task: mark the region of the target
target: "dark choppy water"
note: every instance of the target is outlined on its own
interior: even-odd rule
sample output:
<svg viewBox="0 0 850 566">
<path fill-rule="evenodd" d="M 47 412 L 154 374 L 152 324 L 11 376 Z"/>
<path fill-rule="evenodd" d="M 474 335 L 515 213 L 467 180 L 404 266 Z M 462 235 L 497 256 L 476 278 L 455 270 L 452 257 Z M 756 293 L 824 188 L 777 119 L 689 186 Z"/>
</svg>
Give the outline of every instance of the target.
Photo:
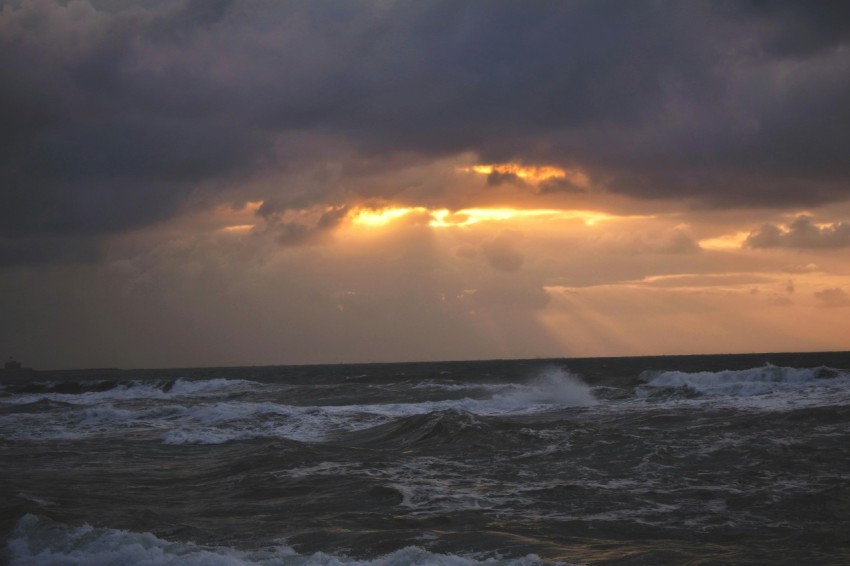
<svg viewBox="0 0 850 566">
<path fill-rule="evenodd" d="M 5 542 L 5 560 L 14 564 L 532 564 L 556 562 L 602 564 L 846 564 L 850 563 L 850 379 L 849 354 L 790 354 L 782 355 L 489 362 L 58 373 L 3 377 L 0 392 L 0 535 Z"/>
</svg>

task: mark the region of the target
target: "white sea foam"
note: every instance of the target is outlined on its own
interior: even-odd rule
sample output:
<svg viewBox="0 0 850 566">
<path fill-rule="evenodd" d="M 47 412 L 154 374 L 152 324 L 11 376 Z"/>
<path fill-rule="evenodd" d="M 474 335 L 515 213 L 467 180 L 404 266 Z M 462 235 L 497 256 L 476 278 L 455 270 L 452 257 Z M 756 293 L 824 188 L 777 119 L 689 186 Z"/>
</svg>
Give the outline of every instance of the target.
<svg viewBox="0 0 850 566">
<path fill-rule="evenodd" d="M 527 414 L 564 407 L 589 405 L 595 402 L 589 388 L 576 377 L 553 367 L 527 384 L 504 384 L 493 388 L 499 392 L 483 399 L 465 398 L 403 403 L 299 406 L 270 402 L 257 402 L 245 400 L 222 400 L 221 396 L 247 386 L 255 393 L 258 385 L 248 381 L 219 379 L 203 381 L 178 380 L 168 389 L 160 383 L 129 383 L 105 391 L 76 394 L 43 393 L 36 395 L 22 395 L 12 402 L 19 404 L 46 399 L 68 403 L 67 407 L 44 412 L 24 413 L 0 416 L 0 431 L 17 440 L 63 440 L 135 430 L 156 433 L 167 444 L 213 444 L 257 438 L 283 438 L 305 442 L 320 442 L 343 433 L 365 429 L 404 417 L 453 410 L 484 416 Z"/>
<path fill-rule="evenodd" d="M 438 411 L 459 410 L 484 416 L 494 416 L 510 414 L 528 414 L 563 407 L 573 407 L 593 405 L 596 401 L 587 385 L 576 376 L 561 369 L 553 367 L 545 370 L 528 384 L 512 384 L 491 386 L 501 391 L 485 399 L 466 398 L 414 403 L 406 403 L 363 405 L 327 408 L 334 411 L 345 412 L 357 411 L 390 417 L 402 417 Z"/>
<path fill-rule="evenodd" d="M 395 464 L 378 468 L 366 467 L 359 463 L 338 464 L 331 463 L 280 470 L 273 473 L 277 476 L 291 478 L 330 476 L 350 477 L 359 476 L 377 479 L 398 492 L 403 500 L 397 504 L 411 515 L 430 515 L 450 513 L 473 509 L 515 513 L 524 516 L 540 516 L 539 510 L 534 508 L 534 499 L 523 496 L 523 490 L 536 490 L 540 485 L 535 481 L 530 488 L 523 478 L 516 481 L 504 479 L 497 481 L 482 476 L 480 467 L 457 461 L 448 461 L 442 458 L 420 457 L 407 458 Z"/>
<path fill-rule="evenodd" d="M 651 375 L 643 388 L 643 392 L 662 389 L 677 389 L 704 396 L 736 396 L 745 397 L 785 391 L 794 391 L 823 387 L 847 387 L 850 383 L 850 376 L 845 372 L 828 368 L 797 368 L 766 365 L 762 367 L 740 370 L 730 370 L 715 372 L 698 372 L 690 373 L 675 371 L 667 371 Z"/>
<path fill-rule="evenodd" d="M 475 557 L 433 553 L 413 545 L 370 560 L 356 560 L 345 556 L 319 552 L 308 555 L 299 554 L 291 548 L 283 545 L 254 551 L 245 551 L 232 548 L 167 541 L 151 534 L 86 526 L 72 527 L 40 519 L 33 515 L 26 515 L 19 522 L 15 533 L 7 544 L 11 566 L 62 565 L 84 564 L 94 566 L 121 565 L 125 564 L 231 566 L 253 565 L 330 566 L 399 566 L 412 564 L 450 566 L 471 566 L 479 564 L 528 566 L 547 563 L 534 554 L 514 559 Z"/>
<path fill-rule="evenodd" d="M 173 406 L 153 407 L 142 410 L 131 410 L 115 408 L 110 402 L 101 405 L 77 407 L 73 407 L 60 411 L 54 411 L 43 413 L 0 415 L 0 432 L 13 440 L 73 440 L 101 434 L 109 434 L 133 428 L 145 428 L 167 426 L 168 419 L 176 413 L 180 413 L 182 408 Z"/>
<path fill-rule="evenodd" d="M 66 403 L 91 405 L 109 401 L 127 401 L 141 399 L 169 399 L 190 396 L 211 396 L 231 393 L 234 389 L 247 386 L 254 388 L 263 386 L 261 384 L 245 380 L 217 378 L 206 380 L 196 380 L 178 379 L 172 382 L 164 381 L 141 382 L 137 381 L 116 384 L 115 387 L 101 391 L 85 391 L 78 393 L 69 393 L 49 391 L 21 394 L 0 398 L 0 403 L 25 404 L 46 400 Z"/>
<path fill-rule="evenodd" d="M 204 405 L 188 408 L 184 416 L 162 437 L 165 444 L 216 444 L 230 441 L 257 438 L 285 438 L 305 442 L 314 442 L 322 440 L 330 433 L 352 430 L 359 427 L 366 427 L 383 422 L 384 418 L 376 417 L 369 420 L 356 421 L 344 411 L 326 407 L 303 407 L 271 403 L 221 402 L 213 405 Z"/>
<path fill-rule="evenodd" d="M 514 384 L 480 383 L 469 382 L 471 383 L 441 381 L 429 380 L 425 380 L 410 387 L 411 389 L 422 390 L 433 390 L 453 392 L 462 391 L 484 391 L 495 392 L 502 391 L 513 388 Z"/>
<path fill-rule="evenodd" d="M 596 404 L 596 400 L 591 392 L 590 387 L 583 382 L 579 377 L 560 368 L 552 367 L 545 370 L 530 383 L 517 388 L 512 392 L 494 396 L 493 401 L 520 409 L 524 407 L 538 407 L 548 405 L 571 406 L 588 406 Z"/>
<path fill-rule="evenodd" d="M 780 411 L 811 407 L 850 404 L 850 372 L 830 368 L 796 368 L 767 365 L 762 367 L 748 369 L 690 373 L 677 371 L 649 372 L 642 376 L 647 381 L 635 390 L 636 400 L 641 401 L 657 401 L 667 405 L 700 405 L 706 403 L 713 405 L 750 410 Z"/>
<path fill-rule="evenodd" d="M 543 405 L 578 406 L 588 406 L 597 403 L 590 388 L 576 375 L 554 366 L 543 370 L 533 379 L 526 383 L 472 383 L 446 382 L 427 380 L 412 386 L 412 389 L 436 390 L 450 392 L 469 391 L 486 392 L 491 394 L 491 398 L 479 400 L 466 399 L 462 400 L 463 406 L 445 408 L 458 408 L 484 414 L 498 414 L 506 412 L 526 412 L 539 410 Z"/>
</svg>

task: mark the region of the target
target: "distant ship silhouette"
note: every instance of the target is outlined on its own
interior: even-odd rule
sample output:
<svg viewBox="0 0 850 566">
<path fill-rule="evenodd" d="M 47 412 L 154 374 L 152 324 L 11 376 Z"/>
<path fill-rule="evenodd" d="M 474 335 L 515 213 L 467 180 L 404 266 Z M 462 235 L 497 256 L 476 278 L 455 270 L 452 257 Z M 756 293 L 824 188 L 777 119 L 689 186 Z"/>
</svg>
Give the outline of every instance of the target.
<svg viewBox="0 0 850 566">
<path fill-rule="evenodd" d="M 3 368 L 3 372 L 11 373 L 30 372 L 34 371 L 32 368 L 22 367 L 22 364 L 10 357 L 4 364 Z"/>
</svg>

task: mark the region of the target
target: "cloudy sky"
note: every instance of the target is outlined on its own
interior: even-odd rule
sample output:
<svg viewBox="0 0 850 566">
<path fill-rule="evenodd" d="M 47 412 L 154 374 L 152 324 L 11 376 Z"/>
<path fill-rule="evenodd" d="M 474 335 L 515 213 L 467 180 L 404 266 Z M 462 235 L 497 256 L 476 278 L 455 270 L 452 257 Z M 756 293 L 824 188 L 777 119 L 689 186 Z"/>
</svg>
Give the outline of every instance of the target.
<svg viewBox="0 0 850 566">
<path fill-rule="evenodd" d="M 487 1 L 0 0 L 0 349 L 37 368 L 195 366 L 850 349 L 850 2 Z"/>
</svg>

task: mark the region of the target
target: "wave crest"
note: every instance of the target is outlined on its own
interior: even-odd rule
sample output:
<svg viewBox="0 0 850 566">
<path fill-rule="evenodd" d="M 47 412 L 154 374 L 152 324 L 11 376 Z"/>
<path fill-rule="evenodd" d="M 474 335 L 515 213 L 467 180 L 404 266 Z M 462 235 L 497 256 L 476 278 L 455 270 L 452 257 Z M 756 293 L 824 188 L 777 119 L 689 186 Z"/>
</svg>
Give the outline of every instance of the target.
<svg viewBox="0 0 850 566">
<path fill-rule="evenodd" d="M 493 400 L 509 404 L 514 403 L 519 406 L 538 405 L 589 406 L 597 403 L 589 387 L 576 375 L 557 367 L 551 367 L 544 370 L 534 379 L 530 383 L 520 386 L 510 393 L 494 395 Z"/>
<path fill-rule="evenodd" d="M 200 380 L 178 378 L 169 380 L 139 381 L 95 380 L 34 382 L 7 387 L 1 400 L 3 403 L 26 404 L 46 400 L 76 404 L 92 404 L 111 400 L 118 401 L 140 399 L 165 399 L 174 397 L 196 395 L 213 395 L 230 392 L 235 388 L 249 385 L 258 386 L 256 382 L 234 379 L 219 378 Z"/>
<path fill-rule="evenodd" d="M 640 377 L 647 382 L 636 389 L 638 396 L 643 397 L 671 394 L 682 394 L 690 396 L 709 397 L 725 396 L 746 397 L 818 387 L 840 387 L 850 385 L 850 375 L 841 370 L 826 367 L 808 368 L 778 367 L 769 364 L 761 367 L 742 370 L 727 370 L 716 372 L 695 372 L 691 373 L 678 371 L 644 372 Z"/>
<path fill-rule="evenodd" d="M 353 432 L 345 436 L 346 444 L 364 445 L 386 448 L 407 448 L 423 444 L 436 445 L 460 443 L 468 443 L 470 434 L 483 435 L 489 427 L 473 413 L 456 409 L 449 409 L 424 414 L 414 415 L 402 418 L 364 430 Z"/>
<path fill-rule="evenodd" d="M 15 533 L 8 543 L 11 564 L 89 564 L 93 565 L 124 564 L 190 565 L 227 566 L 289 564 L 295 566 L 322 566 L 335 565 L 368 566 L 399 566 L 411 564 L 458 566 L 472 566 L 480 564 L 511 566 L 529 566 L 549 563 L 532 554 L 514 559 L 478 559 L 451 554 L 433 553 L 419 547 L 410 546 L 370 560 L 361 560 L 319 552 L 309 555 L 302 555 L 286 545 L 251 551 L 245 551 L 222 546 L 205 546 L 164 540 L 150 533 L 92 527 L 88 525 L 72 527 L 28 514 L 19 521 Z"/>
</svg>

